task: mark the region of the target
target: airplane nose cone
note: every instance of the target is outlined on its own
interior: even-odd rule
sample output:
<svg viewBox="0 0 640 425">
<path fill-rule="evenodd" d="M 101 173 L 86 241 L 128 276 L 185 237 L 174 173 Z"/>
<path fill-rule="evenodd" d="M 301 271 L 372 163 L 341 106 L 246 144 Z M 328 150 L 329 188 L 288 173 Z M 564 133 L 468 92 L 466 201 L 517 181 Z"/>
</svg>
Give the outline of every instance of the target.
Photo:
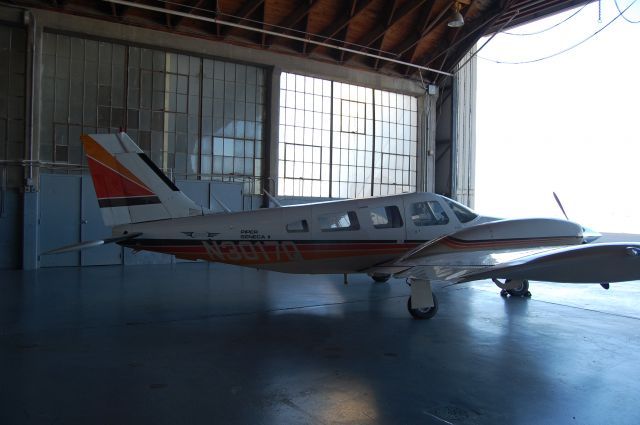
<svg viewBox="0 0 640 425">
<path fill-rule="evenodd" d="M 583 236 L 583 243 L 590 243 L 596 240 L 602 236 L 602 234 L 589 228 L 583 227 L 582 238 Z"/>
</svg>

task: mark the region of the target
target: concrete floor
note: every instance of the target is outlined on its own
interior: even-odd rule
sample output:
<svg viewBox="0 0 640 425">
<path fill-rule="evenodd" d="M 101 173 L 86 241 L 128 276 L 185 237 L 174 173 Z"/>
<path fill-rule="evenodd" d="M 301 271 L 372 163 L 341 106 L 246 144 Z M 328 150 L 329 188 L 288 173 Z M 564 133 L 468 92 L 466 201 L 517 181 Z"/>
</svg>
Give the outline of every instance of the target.
<svg viewBox="0 0 640 425">
<path fill-rule="evenodd" d="M 0 271 L 0 424 L 333 424 L 640 424 L 640 282 L 613 285 L 609 292 L 595 286 L 533 284 L 531 299 L 502 299 L 496 287 L 487 282 L 436 288 L 440 303 L 440 312 L 432 321 L 412 321 L 405 308 L 408 289 L 402 281 L 374 285 L 366 276 L 351 276 L 349 286 L 342 285 L 342 276 L 294 276 L 200 263 L 178 265 L 41 269 L 35 272 Z"/>
</svg>

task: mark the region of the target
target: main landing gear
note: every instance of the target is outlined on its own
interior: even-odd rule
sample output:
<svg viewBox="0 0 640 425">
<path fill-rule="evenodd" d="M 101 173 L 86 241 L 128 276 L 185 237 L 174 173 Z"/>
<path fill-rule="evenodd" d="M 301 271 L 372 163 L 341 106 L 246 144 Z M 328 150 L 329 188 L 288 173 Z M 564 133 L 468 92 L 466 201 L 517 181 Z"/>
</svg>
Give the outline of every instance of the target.
<svg viewBox="0 0 640 425">
<path fill-rule="evenodd" d="M 387 274 L 374 273 L 369 275 L 376 283 L 385 283 L 390 279 L 391 275 Z"/>
<path fill-rule="evenodd" d="M 529 290 L 529 280 L 507 279 L 504 282 L 504 283 L 495 278 L 491 279 L 501 290 L 500 295 L 503 297 L 509 296 L 514 297 L 521 297 L 530 298 L 531 294 Z"/>
<path fill-rule="evenodd" d="M 407 301 L 407 308 L 412 317 L 416 319 L 429 319 L 435 316 L 438 310 L 438 302 L 436 296 L 432 293 L 430 281 L 422 279 L 407 278 L 407 283 L 411 288 L 411 295 Z"/>
</svg>

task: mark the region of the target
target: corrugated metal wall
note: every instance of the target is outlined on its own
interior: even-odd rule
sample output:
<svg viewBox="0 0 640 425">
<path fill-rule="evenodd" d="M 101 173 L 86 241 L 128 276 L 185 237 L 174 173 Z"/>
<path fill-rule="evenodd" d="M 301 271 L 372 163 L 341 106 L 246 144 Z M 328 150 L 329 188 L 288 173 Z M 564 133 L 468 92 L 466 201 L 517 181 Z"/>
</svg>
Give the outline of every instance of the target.
<svg viewBox="0 0 640 425">
<path fill-rule="evenodd" d="M 475 55 L 475 47 L 459 62 L 464 65 L 455 75 L 453 85 L 453 118 L 452 151 L 453 155 L 452 162 L 452 195 L 454 199 L 468 206 L 473 208 L 475 197 L 475 162 L 476 140 L 476 95 L 477 59 Z"/>
</svg>

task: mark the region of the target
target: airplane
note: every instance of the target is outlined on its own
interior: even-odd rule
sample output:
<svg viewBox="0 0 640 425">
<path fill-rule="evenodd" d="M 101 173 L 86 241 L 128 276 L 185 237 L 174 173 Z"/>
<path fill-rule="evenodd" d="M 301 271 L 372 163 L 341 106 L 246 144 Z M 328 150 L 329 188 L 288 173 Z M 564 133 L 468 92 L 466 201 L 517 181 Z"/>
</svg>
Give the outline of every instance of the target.
<svg viewBox="0 0 640 425">
<path fill-rule="evenodd" d="M 454 200 L 432 193 L 414 193 L 288 206 L 281 206 L 275 197 L 267 194 L 277 207 L 238 212 L 213 212 L 195 204 L 153 163 L 125 132 L 81 136 L 104 223 L 112 228 L 112 237 L 58 248 L 44 254 L 60 253 L 113 243 L 133 249 L 169 254 L 181 259 L 217 262 L 287 273 L 310 274 L 341 273 L 347 281 L 347 274 L 366 273 L 379 282 L 386 282 L 390 277 L 405 278 L 410 287 L 407 309 L 415 319 L 433 318 L 438 310 L 438 301 L 432 290 L 432 282 L 462 283 L 489 278 L 501 289 L 501 296 L 530 297 L 529 280 L 575 283 L 597 283 L 608 289 L 609 283 L 640 279 L 640 243 L 593 243 L 600 235 L 568 220 L 551 218 L 501 219 L 480 215 Z"/>
</svg>

